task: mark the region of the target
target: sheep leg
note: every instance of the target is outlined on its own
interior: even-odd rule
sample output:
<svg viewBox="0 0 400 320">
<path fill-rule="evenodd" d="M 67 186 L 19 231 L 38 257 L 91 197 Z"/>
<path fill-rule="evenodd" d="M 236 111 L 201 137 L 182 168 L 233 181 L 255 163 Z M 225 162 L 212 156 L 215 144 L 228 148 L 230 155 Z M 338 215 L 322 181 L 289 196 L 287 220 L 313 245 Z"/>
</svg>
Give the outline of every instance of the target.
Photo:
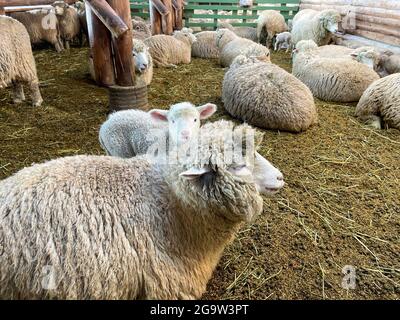
<svg viewBox="0 0 400 320">
<path fill-rule="evenodd" d="M 41 105 L 43 101 L 40 91 L 38 82 L 31 82 L 29 86 L 30 86 L 31 97 L 33 106 L 36 107 L 42 106 Z"/>
<path fill-rule="evenodd" d="M 69 40 L 65 40 L 65 48 L 66 50 L 70 50 L 70 41 Z"/>
<path fill-rule="evenodd" d="M 165 63 L 161 62 L 157 62 L 157 67 L 173 68 L 177 68 L 177 65 L 173 64 Z"/>
<path fill-rule="evenodd" d="M 374 129 L 382 129 L 382 122 L 381 117 L 374 115 L 363 115 L 365 116 L 361 116 L 360 119 L 366 125 Z"/>
<path fill-rule="evenodd" d="M 25 99 L 25 97 L 22 83 L 18 82 L 14 82 L 16 83 L 13 83 L 13 102 L 16 104 L 22 103 Z"/>
<path fill-rule="evenodd" d="M 54 45 L 55 47 L 55 49 L 59 54 L 62 50 L 63 52 L 63 47 L 62 43 L 58 40 L 57 40 Z"/>
</svg>

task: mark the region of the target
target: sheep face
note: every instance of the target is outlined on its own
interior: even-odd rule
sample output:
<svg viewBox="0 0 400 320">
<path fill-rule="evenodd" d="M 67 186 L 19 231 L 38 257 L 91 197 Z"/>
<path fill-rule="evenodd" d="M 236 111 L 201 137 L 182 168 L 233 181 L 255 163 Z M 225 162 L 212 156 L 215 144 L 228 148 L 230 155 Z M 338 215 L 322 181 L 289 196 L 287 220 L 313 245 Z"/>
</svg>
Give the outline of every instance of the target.
<svg viewBox="0 0 400 320">
<path fill-rule="evenodd" d="M 65 10 L 68 8 L 68 4 L 67 4 L 63 1 L 55 1 L 52 5 L 55 9 L 55 11 L 56 15 L 60 16 L 64 15 Z"/>
<path fill-rule="evenodd" d="M 324 14 L 322 14 L 320 18 L 320 22 L 323 27 L 323 28 L 332 33 L 337 33 L 339 30 L 339 22 L 341 21 L 341 17 L 340 14 L 335 11 L 329 11 Z"/>
<path fill-rule="evenodd" d="M 371 69 L 376 70 L 378 69 L 379 57 L 377 53 L 373 50 L 366 50 L 368 51 L 355 52 L 351 53 L 351 56 L 357 61 L 366 65 L 371 68 Z"/>
<path fill-rule="evenodd" d="M 150 63 L 147 49 L 142 51 L 135 50 L 135 47 L 132 52 L 133 56 L 135 60 L 135 68 L 137 72 L 143 73 L 147 70 Z"/>
</svg>

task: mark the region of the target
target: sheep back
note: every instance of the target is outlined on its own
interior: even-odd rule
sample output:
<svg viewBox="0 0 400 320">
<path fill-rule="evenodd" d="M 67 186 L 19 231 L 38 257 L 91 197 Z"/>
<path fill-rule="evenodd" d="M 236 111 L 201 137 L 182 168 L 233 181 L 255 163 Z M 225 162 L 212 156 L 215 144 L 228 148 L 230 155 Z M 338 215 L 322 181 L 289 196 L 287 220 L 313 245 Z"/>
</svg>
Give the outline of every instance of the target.
<svg viewBox="0 0 400 320">
<path fill-rule="evenodd" d="M 208 59 L 215 59 L 219 57 L 219 53 L 218 49 L 216 45 L 216 31 L 203 31 L 195 34 L 197 41 L 192 44 L 192 52 L 191 50 L 192 57 L 196 57 Z"/>
</svg>

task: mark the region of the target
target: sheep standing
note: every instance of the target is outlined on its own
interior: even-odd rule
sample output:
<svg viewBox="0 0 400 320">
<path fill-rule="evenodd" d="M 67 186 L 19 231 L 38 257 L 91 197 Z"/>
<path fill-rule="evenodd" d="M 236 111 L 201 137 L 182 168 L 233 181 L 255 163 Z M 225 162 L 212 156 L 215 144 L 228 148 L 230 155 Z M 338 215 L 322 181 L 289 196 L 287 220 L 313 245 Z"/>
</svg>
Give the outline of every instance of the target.
<svg viewBox="0 0 400 320">
<path fill-rule="evenodd" d="M 64 42 L 64 46 L 68 51 L 70 48 L 70 42 L 81 35 L 81 23 L 79 18 L 77 9 L 74 7 L 69 5 L 63 1 L 57 1 L 52 4 L 56 9 L 57 14 L 59 22 L 60 34 L 61 38 Z"/>
<path fill-rule="evenodd" d="M 240 37 L 248 39 L 255 42 L 258 42 L 257 31 L 257 29 L 252 27 L 234 27 L 229 23 L 226 22 L 218 24 L 218 28 L 221 29 L 228 29 L 232 31 L 237 35 Z"/>
<path fill-rule="evenodd" d="M 27 30 L 32 44 L 36 45 L 44 42 L 49 43 L 54 46 L 57 52 L 61 52 L 63 49 L 63 45 L 60 38 L 59 28 L 59 24 L 56 13 L 55 8 L 49 9 L 37 9 L 23 12 L 19 12 L 11 13 L 10 16 L 23 24 Z"/>
<path fill-rule="evenodd" d="M 38 81 L 36 66 L 32 51 L 29 35 L 23 24 L 12 18 L 4 16 L 0 16 L 0 89 L 13 84 L 13 99 L 14 103 L 21 103 L 25 98 L 23 84 L 27 84 L 30 89 L 32 97 L 32 102 L 34 106 L 40 106 L 43 100 L 39 88 L 39 79 Z"/>
<path fill-rule="evenodd" d="M 337 33 L 339 29 L 338 25 L 341 20 L 340 14 L 335 10 L 331 9 L 320 11 L 309 9 L 305 9 L 296 14 L 293 20 L 292 35 L 292 41 L 295 46 L 300 40 L 313 40 L 318 46 L 327 45 L 332 41 L 333 34 Z"/>
<path fill-rule="evenodd" d="M 378 74 L 368 66 L 348 58 L 339 58 L 335 59 L 319 57 L 317 54 L 313 53 L 313 49 L 302 45 L 310 42 L 302 40 L 296 46 L 296 51 L 293 57 L 293 64 L 292 73 L 299 79 L 309 87 L 313 94 L 321 100 L 339 102 L 351 102 L 358 101 L 363 93 L 371 83 L 380 78 Z"/>
<path fill-rule="evenodd" d="M 87 43 L 89 41 L 88 28 L 86 14 L 86 10 L 85 5 L 83 2 L 79 1 L 74 4 L 74 6 L 77 10 L 78 16 L 80 23 L 80 35 L 79 33 L 81 47 L 84 43 L 85 42 L 84 38 L 86 38 Z"/>
<path fill-rule="evenodd" d="M 216 45 L 216 31 L 203 31 L 195 34 L 196 40 L 192 45 L 192 52 L 191 50 L 192 57 L 195 57 L 209 59 L 216 59 L 219 57 L 219 53 L 218 49 Z"/>
<path fill-rule="evenodd" d="M 285 48 L 287 52 L 292 49 L 291 38 L 291 33 L 289 32 L 283 32 L 276 35 L 276 39 L 274 47 L 274 50 L 277 51 L 282 50 L 280 49 Z"/>
<path fill-rule="evenodd" d="M 103 156 L 78 156 L 62 158 L 29 167 L 0 182 L 0 239 L 4 239 L 0 259 L 0 299 L 191 299 L 200 298 L 225 248 L 233 239 L 236 233 L 243 224 L 252 220 L 263 211 L 263 199 L 257 189 L 257 180 L 268 180 L 272 191 L 263 190 L 275 194 L 284 184 L 282 174 L 262 157 L 255 154 L 254 148 L 245 148 L 246 155 L 240 163 L 230 162 L 227 153 L 234 148 L 241 150 L 242 140 L 226 137 L 225 132 L 234 126 L 229 122 L 208 124 L 202 135 L 206 140 L 197 146 L 199 160 L 188 158 L 182 163 L 163 165 L 149 161 L 146 156 L 125 159 Z M 235 128 L 234 137 L 243 132 L 244 137 L 255 135 L 258 143 L 260 139 L 246 124 Z M 264 167 L 264 171 L 254 170 L 255 166 Z M 255 165 L 250 158 L 255 158 Z"/>
<path fill-rule="evenodd" d="M 355 114 L 361 121 L 365 122 L 375 128 L 380 129 L 383 127 L 390 127 L 400 129 L 400 73 L 396 73 L 385 77 L 372 83 L 363 94 L 356 107 Z"/>
<path fill-rule="evenodd" d="M 133 25 L 132 31 L 133 39 L 146 40 L 144 39 L 148 38 L 152 36 L 151 30 L 147 23 L 144 20 L 135 18 L 133 19 L 132 20 L 132 27 Z"/>
<path fill-rule="evenodd" d="M 216 105 L 210 103 L 197 107 L 188 102 L 183 102 L 171 106 L 170 110 L 161 110 L 155 109 L 148 112 L 144 112 L 140 110 L 129 110 L 121 111 L 111 114 L 105 123 L 102 124 L 99 133 L 99 140 L 102 147 L 109 155 L 127 158 L 140 154 L 145 154 L 151 146 L 155 147 L 157 143 L 166 145 L 159 145 L 160 148 L 172 145 L 180 145 L 185 144 L 197 136 L 200 126 L 200 121 L 206 119 L 216 112 Z"/>
<path fill-rule="evenodd" d="M 225 109 L 233 116 L 251 124 L 262 128 L 296 132 L 304 131 L 310 126 L 317 122 L 317 113 L 312 94 L 308 88 L 299 80 L 289 73 L 272 63 L 261 61 L 256 58 L 247 58 L 243 56 L 238 56 L 233 62 L 231 66 L 225 75 L 223 82 L 222 95 L 222 99 Z"/>
<path fill-rule="evenodd" d="M 381 77 L 387 76 L 387 75 L 395 73 L 400 73 L 400 54 L 392 54 L 394 53 L 390 51 L 386 51 L 380 55 L 378 63 L 378 72 Z"/>
<path fill-rule="evenodd" d="M 263 57 L 264 60 L 270 60 L 270 53 L 268 49 L 262 45 L 247 39 L 239 37 L 233 32 L 227 29 L 218 29 L 216 39 L 216 44 L 218 48 L 219 52 L 219 61 L 222 66 L 227 67 L 231 64 L 234 59 L 239 55 L 243 55 L 247 57 L 255 56 L 259 57 Z"/>
<path fill-rule="evenodd" d="M 150 55 L 148 47 L 145 45 L 143 41 L 137 39 L 133 39 L 133 56 L 135 61 L 136 79 L 138 85 L 143 84 L 150 85 L 153 77 L 153 63 L 151 55 Z"/>
<path fill-rule="evenodd" d="M 268 48 L 272 47 L 273 40 L 276 34 L 284 32 L 288 30 L 288 28 L 285 22 L 285 18 L 283 16 L 280 12 L 273 10 L 266 10 L 261 12 L 257 20 L 257 38 L 259 43 L 265 44 Z"/>
<path fill-rule="evenodd" d="M 149 51 L 153 59 L 154 65 L 157 67 L 176 67 L 177 64 L 189 64 L 191 61 L 191 46 L 196 40 L 195 36 L 192 33 L 192 29 L 184 28 L 180 31 L 174 31 L 173 36 L 165 35 L 155 35 L 144 40 L 145 44 L 149 47 Z"/>
</svg>

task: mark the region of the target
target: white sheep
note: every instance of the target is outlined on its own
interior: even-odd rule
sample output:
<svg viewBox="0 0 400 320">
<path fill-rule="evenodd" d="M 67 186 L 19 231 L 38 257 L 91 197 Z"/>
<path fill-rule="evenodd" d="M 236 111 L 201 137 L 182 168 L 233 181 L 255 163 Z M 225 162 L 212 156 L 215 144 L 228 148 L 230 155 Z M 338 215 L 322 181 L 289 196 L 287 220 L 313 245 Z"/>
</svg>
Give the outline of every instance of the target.
<svg viewBox="0 0 400 320">
<path fill-rule="evenodd" d="M 299 79 L 309 87 L 314 96 L 322 100 L 338 102 L 351 102 L 358 101 L 363 93 L 371 83 L 380 78 L 378 74 L 368 66 L 348 58 L 339 58 L 335 59 L 320 57 L 313 52 L 316 48 L 307 48 L 308 41 L 303 40 L 298 43 L 294 52 L 292 73 Z"/>
<path fill-rule="evenodd" d="M 132 51 L 135 62 L 136 78 L 136 82 L 138 85 L 142 83 L 147 84 L 145 85 L 150 85 L 153 77 L 153 61 L 148 48 L 143 41 L 137 39 L 133 39 L 133 51 Z"/>
<path fill-rule="evenodd" d="M 285 19 L 281 13 L 277 11 L 273 10 L 266 10 L 261 12 L 257 20 L 257 36 L 258 42 L 264 44 L 269 48 L 271 48 L 274 38 L 276 34 L 284 32 L 288 30 L 288 28 L 285 22 Z"/>
<path fill-rule="evenodd" d="M 52 5 L 55 9 L 59 23 L 60 33 L 61 38 L 64 42 L 65 49 L 70 50 L 70 43 L 76 38 L 80 36 L 81 32 L 81 21 L 80 21 L 77 9 L 74 7 L 69 5 L 63 1 L 55 1 Z"/>
<path fill-rule="evenodd" d="M 262 181 L 262 193 L 273 194 L 284 186 L 283 175 L 249 145 L 242 143 L 256 136 L 256 146 L 261 138 L 247 124 L 233 128 L 232 122 L 207 123 L 202 131 L 202 139 L 195 149 L 197 157 L 189 157 L 180 162 L 161 164 L 149 160 L 146 155 L 127 159 L 104 156 L 77 156 L 62 158 L 29 167 L 0 182 L 0 237 L 2 248 L 0 256 L 0 299 L 197 299 L 201 297 L 226 246 L 231 242 L 242 225 L 255 219 L 263 211 L 263 199 L 260 195 L 258 181 Z M 231 150 L 237 150 L 236 157 L 230 157 Z M 232 129 L 230 138 L 226 133 Z"/>
<path fill-rule="evenodd" d="M 209 117 L 214 114 L 217 108 L 216 105 L 210 103 L 196 107 L 188 101 L 171 106 L 170 110 L 164 110 L 154 109 L 147 112 L 139 110 L 129 110 L 116 112 L 110 115 L 108 119 L 102 125 L 99 132 L 99 140 L 102 147 L 109 155 L 127 158 L 146 153 L 151 145 L 154 149 L 158 145 L 160 149 L 172 145 L 182 145 L 197 137 L 198 132 L 200 128 L 200 121 Z"/>
<path fill-rule="evenodd" d="M 30 89 L 32 97 L 32 102 L 34 106 L 40 106 L 43 101 L 39 88 L 39 82 L 37 74 L 36 66 L 32 51 L 29 35 L 23 24 L 10 17 L 0 15 L 0 89 L 13 84 L 13 99 L 14 103 L 21 103 L 25 98 L 23 84 L 27 84 Z"/>
<path fill-rule="evenodd" d="M 216 39 L 216 44 L 218 48 L 219 52 L 219 61 L 222 66 L 227 67 L 231 64 L 235 57 L 239 55 L 243 55 L 247 57 L 254 56 L 261 57 L 266 60 L 270 61 L 270 53 L 268 49 L 262 45 L 247 39 L 239 37 L 233 32 L 227 29 L 218 29 Z"/>
<path fill-rule="evenodd" d="M 196 40 L 192 45 L 191 53 L 193 58 L 194 57 L 209 59 L 215 59 L 219 57 L 219 53 L 218 49 L 216 45 L 216 31 L 203 31 L 195 34 Z"/>
<path fill-rule="evenodd" d="M 249 58 L 242 56 L 238 56 L 232 63 L 223 80 L 222 99 L 225 109 L 233 116 L 252 125 L 267 129 L 271 129 L 295 132 L 305 131 L 309 127 L 317 122 L 317 112 L 312 94 L 306 85 L 289 73 L 277 66 L 269 62 L 261 61 L 255 57 Z"/>
<path fill-rule="evenodd" d="M 192 30 L 188 28 L 183 28 L 182 30 L 173 32 L 173 36 L 165 35 L 155 35 L 144 40 L 145 44 L 149 47 L 149 51 L 153 59 L 154 65 L 157 67 L 176 67 L 177 64 L 189 64 L 191 61 L 191 46 L 196 41 L 196 37 L 192 34 Z"/>
<path fill-rule="evenodd" d="M 292 49 L 291 38 L 291 33 L 289 32 L 283 32 L 276 35 L 276 39 L 274 47 L 275 52 L 276 51 L 278 51 L 282 49 L 286 49 L 286 53 L 287 52 Z"/>
<path fill-rule="evenodd" d="M 257 31 L 257 29 L 252 27 L 243 27 L 241 26 L 237 27 L 233 27 L 231 23 L 223 22 L 218 24 L 218 28 L 221 29 L 228 29 L 232 31 L 237 35 L 240 37 L 245 38 L 251 40 L 255 42 L 258 42 Z"/>
<path fill-rule="evenodd" d="M 133 39 L 145 40 L 147 38 L 151 37 L 151 30 L 146 21 L 139 19 L 136 17 L 132 19 L 132 33 Z"/>
<path fill-rule="evenodd" d="M 378 74 L 382 77 L 395 73 L 400 73 L 400 54 L 394 54 L 393 52 L 389 51 L 385 51 L 379 56 L 378 67 Z"/>
<path fill-rule="evenodd" d="M 293 44 L 295 45 L 302 40 L 313 40 L 318 46 L 327 45 L 332 41 L 333 34 L 337 33 L 339 29 L 339 23 L 341 19 L 340 13 L 335 10 L 331 9 L 320 11 L 309 9 L 305 9 L 296 14 L 293 20 L 293 26 L 291 31 Z"/>
<path fill-rule="evenodd" d="M 380 129 L 384 127 L 390 127 L 400 129 L 400 73 L 395 73 L 373 82 L 362 95 L 356 107 L 355 114 L 360 120 L 375 128 Z"/>
</svg>

